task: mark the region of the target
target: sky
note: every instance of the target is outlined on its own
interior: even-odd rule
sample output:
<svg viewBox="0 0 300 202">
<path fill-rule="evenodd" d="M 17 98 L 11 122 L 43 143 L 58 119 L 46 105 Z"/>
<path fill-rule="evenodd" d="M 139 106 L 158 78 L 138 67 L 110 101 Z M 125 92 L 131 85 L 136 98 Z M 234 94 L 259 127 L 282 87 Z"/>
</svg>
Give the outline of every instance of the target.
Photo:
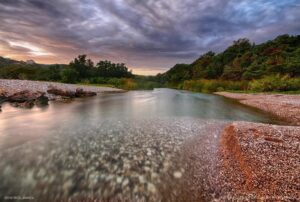
<svg viewBox="0 0 300 202">
<path fill-rule="evenodd" d="M 190 63 L 204 53 L 211 50 L 217 52 L 222 51 L 235 40 L 245 37 L 256 43 L 260 43 L 272 39 L 281 34 L 289 34 L 293 35 L 300 34 L 300 0 L 50 0 L 0 0 L 0 56 L 21 60 L 27 60 L 32 59 L 39 63 L 51 64 L 58 63 L 68 63 L 79 54 L 86 54 L 95 61 L 107 59 L 116 62 L 124 62 L 134 73 L 148 75 L 166 71 L 177 63 Z"/>
</svg>

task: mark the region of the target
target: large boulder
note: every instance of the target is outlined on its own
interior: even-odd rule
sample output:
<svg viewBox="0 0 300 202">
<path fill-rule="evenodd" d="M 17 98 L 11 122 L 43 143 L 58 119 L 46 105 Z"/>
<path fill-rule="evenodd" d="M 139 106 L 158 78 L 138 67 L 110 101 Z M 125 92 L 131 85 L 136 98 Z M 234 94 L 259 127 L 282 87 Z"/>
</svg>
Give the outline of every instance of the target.
<svg viewBox="0 0 300 202">
<path fill-rule="evenodd" d="M 45 97 L 45 93 L 43 93 L 38 97 L 36 98 L 34 104 L 39 107 L 45 106 L 48 105 L 49 99 L 46 95 Z"/>
<path fill-rule="evenodd" d="M 47 91 L 48 93 L 56 96 L 60 96 L 64 98 L 68 98 L 83 97 L 88 97 L 95 96 L 98 95 L 94 92 L 90 91 L 84 91 L 83 89 L 79 88 L 76 89 L 76 91 L 72 91 L 64 90 L 51 86 L 49 86 Z"/>
<path fill-rule="evenodd" d="M 44 92 L 40 92 L 40 91 L 33 92 L 28 90 L 24 90 L 13 94 L 13 95 L 7 97 L 6 101 L 10 102 L 13 106 L 17 107 L 26 108 L 32 108 L 34 105 L 35 103 L 38 107 L 39 106 L 47 105 L 49 100 L 48 97 L 46 97 Z"/>
<path fill-rule="evenodd" d="M 27 90 L 23 90 L 25 91 L 21 91 L 13 94 L 7 97 L 7 100 L 10 102 L 14 102 L 21 103 L 29 100 L 33 100 L 35 99 L 34 96 L 36 95 L 31 94 L 33 93 Z"/>
<path fill-rule="evenodd" d="M 65 97 L 70 98 L 74 98 L 76 97 L 75 92 L 71 91 L 64 91 L 64 90 L 53 87 L 48 87 L 50 88 L 46 91 L 50 94 L 54 94 L 53 95 Z"/>
<path fill-rule="evenodd" d="M 30 90 L 25 90 L 23 91 L 22 91 L 15 93 L 12 95 L 7 97 L 7 100 L 11 102 L 18 102 L 22 103 L 20 102 L 30 101 L 34 101 L 39 98 L 45 96 L 45 93 L 37 91 L 38 92 L 28 91 Z"/>
</svg>

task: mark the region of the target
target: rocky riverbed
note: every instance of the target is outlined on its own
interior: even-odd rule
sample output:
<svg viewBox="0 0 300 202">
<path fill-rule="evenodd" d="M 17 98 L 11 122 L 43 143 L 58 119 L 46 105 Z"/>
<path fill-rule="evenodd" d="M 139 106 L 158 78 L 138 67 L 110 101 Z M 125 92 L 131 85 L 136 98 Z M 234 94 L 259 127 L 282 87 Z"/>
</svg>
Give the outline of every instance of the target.
<svg viewBox="0 0 300 202">
<path fill-rule="evenodd" d="M 146 118 L 142 120 L 108 120 L 100 122 L 97 126 L 87 124 L 70 134 L 65 134 L 63 126 L 57 129 L 56 135 L 41 139 L 34 140 L 21 145 L 6 149 L 0 153 L 0 197 L 23 196 L 30 197 L 36 201 L 60 201 L 64 200 L 75 201 L 189 201 L 199 202 L 204 201 L 297 201 L 299 197 L 299 141 L 300 127 L 270 125 L 246 122 L 228 122 L 187 118 L 166 118 L 152 119 Z"/>
<path fill-rule="evenodd" d="M 195 188 L 198 192 L 203 188 L 193 183 L 188 186 L 185 182 L 193 181 L 189 173 L 191 168 L 188 163 L 191 156 L 182 149 L 189 147 L 186 141 L 196 137 L 203 140 L 196 150 L 201 153 L 201 161 L 195 161 L 205 167 L 197 172 L 204 176 L 215 163 L 219 135 L 221 130 L 224 126 L 224 122 L 216 121 L 209 121 L 187 118 L 166 118 L 161 119 L 130 120 L 126 121 L 107 120 L 95 126 L 84 126 L 67 135 L 62 132 L 48 138 L 29 142 L 20 146 L 7 149 L 0 154 L 0 193 L 1 197 L 19 195 L 32 197 L 37 201 L 76 200 L 117 201 L 189 201 Z M 198 195 L 204 200 L 211 197 L 211 192 L 204 195 Z"/>
</svg>

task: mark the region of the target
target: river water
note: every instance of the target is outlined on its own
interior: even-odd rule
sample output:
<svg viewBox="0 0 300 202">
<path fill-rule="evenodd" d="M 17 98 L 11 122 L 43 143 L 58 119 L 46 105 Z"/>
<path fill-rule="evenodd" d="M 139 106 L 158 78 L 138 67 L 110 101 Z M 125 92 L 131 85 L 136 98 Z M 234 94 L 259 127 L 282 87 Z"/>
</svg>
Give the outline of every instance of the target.
<svg viewBox="0 0 300 202">
<path fill-rule="evenodd" d="M 268 115 L 242 105 L 236 102 L 216 95 L 195 93 L 168 89 L 156 89 L 152 91 L 133 91 L 125 93 L 109 94 L 103 94 L 93 98 L 75 100 L 69 103 L 51 102 L 49 106 L 43 108 L 23 109 L 14 108 L 7 104 L 3 105 L 0 120 L 0 197 L 8 199 L 15 197 L 28 197 L 37 201 L 68 199 L 116 199 L 135 201 L 156 201 L 177 195 L 176 188 L 185 172 L 179 161 L 181 146 L 187 139 L 205 132 L 204 126 L 213 123 L 224 123 L 235 120 L 239 120 L 270 123 L 275 121 Z"/>
</svg>

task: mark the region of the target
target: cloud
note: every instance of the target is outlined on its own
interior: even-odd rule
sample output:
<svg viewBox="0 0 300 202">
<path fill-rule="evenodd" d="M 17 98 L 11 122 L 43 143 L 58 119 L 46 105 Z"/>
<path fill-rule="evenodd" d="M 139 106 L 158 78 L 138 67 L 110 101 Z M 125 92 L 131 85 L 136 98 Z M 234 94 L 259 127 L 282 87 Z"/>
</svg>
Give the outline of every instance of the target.
<svg viewBox="0 0 300 202">
<path fill-rule="evenodd" d="M 0 0 L 0 55 L 17 55 L 22 58 L 29 57 L 38 61 L 50 63 L 61 62 L 66 63 L 78 54 L 83 53 L 89 54 L 93 59 L 107 59 L 126 62 L 131 67 L 145 69 L 168 69 L 176 63 L 190 62 L 201 54 L 210 50 L 219 52 L 238 38 L 247 37 L 258 43 L 281 34 L 300 34 L 300 8 L 298 0 L 279 1 L 275 0 L 148 0 L 141 1 L 137 0 L 54 0 L 50 1 L 36 0 Z M 8 46 L 9 42 L 16 42 L 23 44 L 28 44 L 32 47 L 38 47 L 44 54 L 39 54 L 23 46 Z"/>
</svg>

